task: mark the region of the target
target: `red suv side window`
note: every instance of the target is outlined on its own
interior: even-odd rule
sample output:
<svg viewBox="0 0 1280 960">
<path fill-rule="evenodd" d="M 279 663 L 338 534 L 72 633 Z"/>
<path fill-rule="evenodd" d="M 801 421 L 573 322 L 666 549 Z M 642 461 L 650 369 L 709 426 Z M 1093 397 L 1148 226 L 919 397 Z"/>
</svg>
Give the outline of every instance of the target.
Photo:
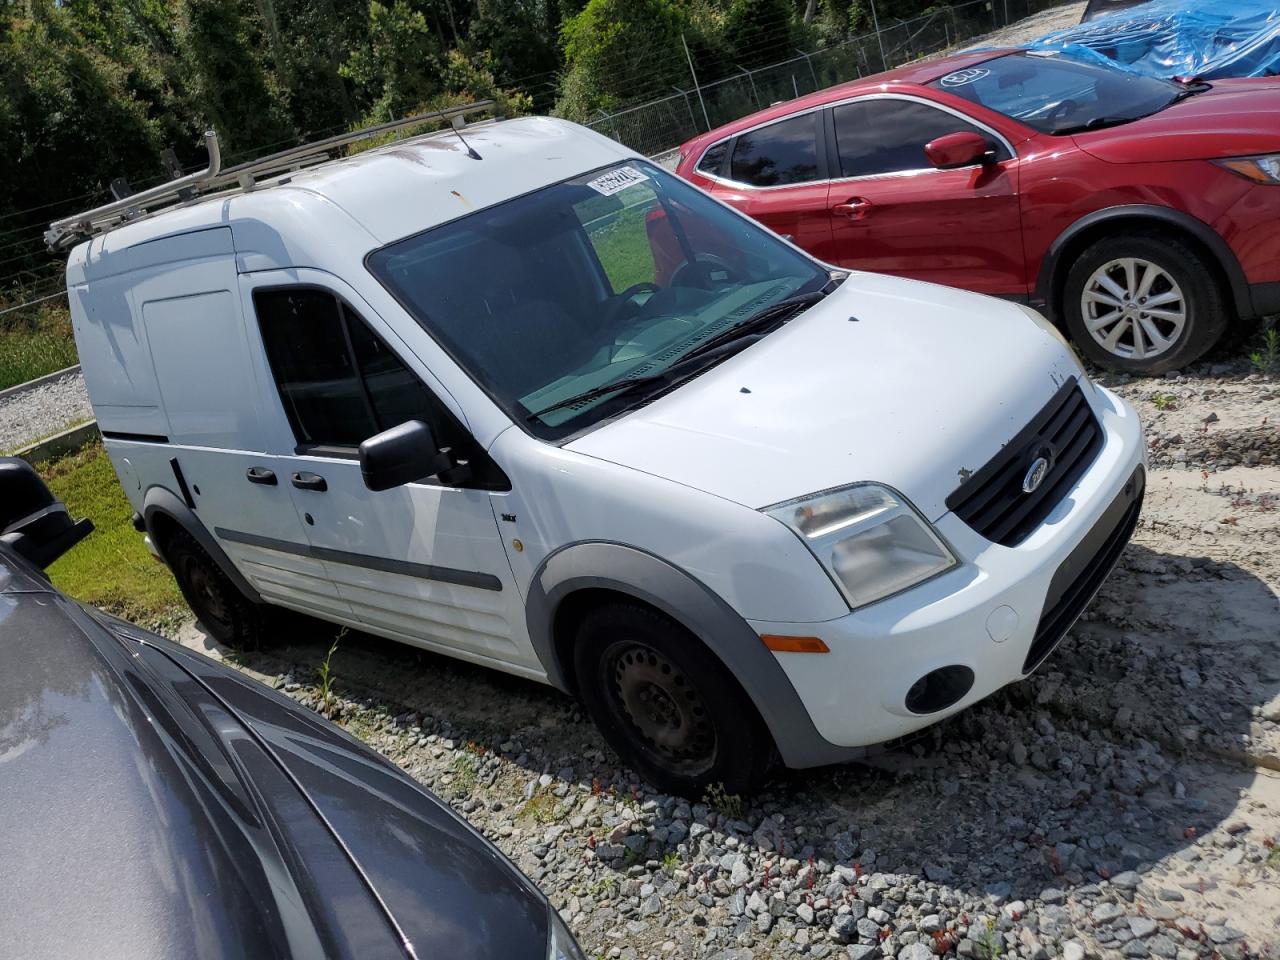
<svg viewBox="0 0 1280 960">
<path fill-rule="evenodd" d="M 808 182 L 819 179 L 817 148 L 817 113 L 813 112 L 777 122 L 761 128 L 740 134 L 736 139 L 730 165 L 733 181 L 754 186 L 775 186 Z"/>
</svg>

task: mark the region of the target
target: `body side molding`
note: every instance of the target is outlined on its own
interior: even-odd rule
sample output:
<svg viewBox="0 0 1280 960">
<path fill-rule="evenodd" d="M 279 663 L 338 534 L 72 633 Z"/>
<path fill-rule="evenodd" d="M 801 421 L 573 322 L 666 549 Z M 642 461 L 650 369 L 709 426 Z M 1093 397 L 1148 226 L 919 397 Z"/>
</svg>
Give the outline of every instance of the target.
<svg viewBox="0 0 1280 960">
<path fill-rule="evenodd" d="M 222 539 L 286 553 L 392 573 L 499 592 L 502 590 L 502 581 L 491 574 L 354 553 L 271 538 L 250 533 L 215 527 L 215 534 Z"/>
</svg>

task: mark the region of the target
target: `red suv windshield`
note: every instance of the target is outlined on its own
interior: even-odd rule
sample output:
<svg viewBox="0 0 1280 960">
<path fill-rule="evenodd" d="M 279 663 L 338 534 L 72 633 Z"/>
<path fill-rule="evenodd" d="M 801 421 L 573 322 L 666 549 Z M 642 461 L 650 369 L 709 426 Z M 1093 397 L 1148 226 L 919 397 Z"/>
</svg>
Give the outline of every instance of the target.
<svg viewBox="0 0 1280 960">
<path fill-rule="evenodd" d="M 1174 102 L 1187 88 L 1173 82 L 1136 75 L 1106 64 L 1076 61 L 1057 54 L 1015 53 L 959 70 L 932 81 L 929 85 L 1015 119 L 1045 134 L 1063 134 L 1128 122 L 1153 114 Z"/>
</svg>

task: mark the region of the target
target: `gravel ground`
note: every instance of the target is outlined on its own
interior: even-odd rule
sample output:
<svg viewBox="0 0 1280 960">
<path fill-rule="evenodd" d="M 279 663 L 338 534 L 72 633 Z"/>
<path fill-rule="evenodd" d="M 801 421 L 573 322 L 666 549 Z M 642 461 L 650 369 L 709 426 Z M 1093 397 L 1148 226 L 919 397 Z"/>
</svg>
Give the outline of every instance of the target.
<svg viewBox="0 0 1280 960">
<path fill-rule="evenodd" d="M 1079 23 L 1087 2 L 1073 2 L 1053 7 L 1013 23 L 1006 27 L 976 39 L 967 45 L 966 49 L 993 46 L 1004 46 L 1025 44 L 1051 32 Z"/>
<path fill-rule="evenodd" d="M 53 434 L 72 424 L 90 419 L 93 415 L 80 373 L 76 371 L 33 389 L 0 401 L 0 451 L 16 449 L 39 438 Z"/>
<path fill-rule="evenodd" d="M 868 763 L 787 774 L 755 799 L 708 795 L 700 804 L 653 792 L 619 762 L 571 700 L 547 688 L 370 637 L 349 634 L 334 657 L 337 721 L 454 805 L 543 887 L 594 958 L 804 958 L 925 960 L 938 955 L 980 958 L 1236 958 L 1280 956 L 1280 603 L 1280 383 L 1237 364 L 1200 365 L 1183 376 L 1110 384 L 1136 404 L 1150 429 L 1152 467 L 1144 516 L 1133 542 L 1094 604 L 1039 673 L 938 726 L 909 748 L 884 752 Z M 333 628 L 290 617 L 284 648 L 233 657 L 237 666 L 319 709 L 316 673 Z M 183 642 L 219 655 L 189 627 Z"/>
</svg>

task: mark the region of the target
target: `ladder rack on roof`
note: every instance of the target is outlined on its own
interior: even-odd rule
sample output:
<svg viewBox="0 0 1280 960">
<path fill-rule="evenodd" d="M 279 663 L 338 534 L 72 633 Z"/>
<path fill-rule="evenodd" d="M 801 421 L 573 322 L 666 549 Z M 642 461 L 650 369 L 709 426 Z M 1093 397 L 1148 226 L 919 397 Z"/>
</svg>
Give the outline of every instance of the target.
<svg viewBox="0 0 1280 960">
<path fill-rule="evenodd" d="M 215 131 L 209 129 L 204 136 L 208 157 L 208 167 L 78 214 L 53 222 L 45 233 L 45 240 L 51 251 L 61 249 L 78 240 L 106 232 L 155 208 L 193 199 L 202 193 L 234 185 L 245 191 L 253 189 L 258 178 L 287 172 L 327 160 L 333 149 L 380 134 L 397 131 L 431 121 L 448 121 L 456 130 L 468 115 L 492 109 L 494 101 L 484 100 L 470 104 L 422 114 L 338 135 L 319 141 L 294 147 L 257 159 L 223 169 L 218 138 Z"/>
</svg>

